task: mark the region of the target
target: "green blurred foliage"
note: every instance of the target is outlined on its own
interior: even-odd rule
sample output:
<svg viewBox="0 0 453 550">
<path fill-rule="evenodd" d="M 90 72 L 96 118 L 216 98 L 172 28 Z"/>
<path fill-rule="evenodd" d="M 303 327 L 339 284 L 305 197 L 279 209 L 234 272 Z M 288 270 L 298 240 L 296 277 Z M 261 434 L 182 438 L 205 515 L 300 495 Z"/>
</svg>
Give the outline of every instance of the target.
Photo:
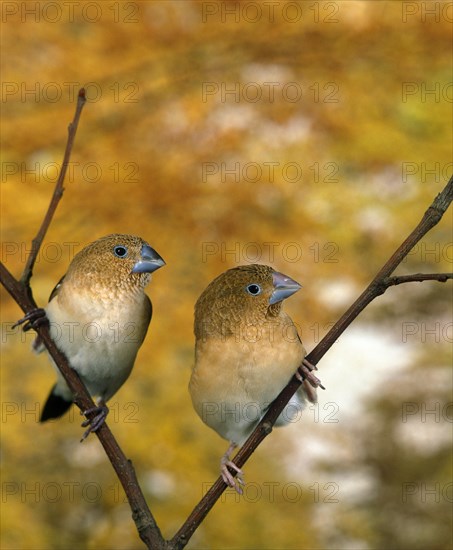
<svg viewBox="0 0 453 550">
<path fill-rule="evenodd" d="M 154 276 L 149 292 L 154 304 L 154 318 L 130 380 L 112 400 L 109 424 L 132 462 L 165 537 L 171 537 L 218 474 L 218 461 L 227 444 L 202 424 L 193 411 L 187 389 L 193 355 L 192 314 L 196 297 L 214 276 L 232 266 L 253 261 L 266 262 L 302 282 L 304 289 L 285 306 L 299 325 L 306 347 L 310 350 L 416 224 L 451 173 L 451 26 L 441 2 L 438 17 L 424 13 L 423 3 L 391 1 L 277 2 L 271 17 L 265 3 L 147 1 L 111 2 L 77 3 L 72 17 L 65 5 L 59 15 L 48 2 L 3 2 L 2 65 L 2 259 L 17 277 L 49 202 L 75 105 L 74 91 L 86 83 L 88 96 L 73 151 L 65 193 L 48 234 L 32 280 L 35 299 L 42 306 L 76 250 L 109 232 L 135 233 L 148 240 L 164 257 L 168 265 Z M 410 368 L 372 389 L 367 408 L 353 418 L 341 414 L 335 427 L 309 419 L 271 435 L 245 467 L 248 491 L 243 499 L 228 491 L 194 535 L 189 548 L 451 548 L 451 454 L 451 436 L 445 414 L 422 417 L 423 406 L 438 403 L 442 412 L 451 400 L 451 284 L 423 283 L 392 289 L 362 314 L 361 324 L 391 333 L 410 359 Z M 21 312 L 2 289 L 2 549 L 142 548 L 118 481 L 94 436 L 80 446 L 80 418 L 77 410 L 58 422 L 38 425 L 39 410 L 55 378 L 46 358 L 29 352 L 33 335 L 9 330 Z M 398 273 L 451 271 L 451 210 L 400 267 Z M 405 434 L 401 413 L 404 403 L 418 404 L 412 431 L 434 428 L 434 444 L 414 446 Z M 340 410 L 356 400 L 347 390 L 347 378 L 367 367 L 367 356 L 357 353 L 354 360 L 338 362 L 345 384 Z M 322 460 L 304 459 L 316 445 L 316 437 L 335 450 Z M 423 493 L 423 485 L 440 488 L 439 499 Z M 357 487 L 364 478 L 367 491 L 348 493 L 348 483 Z M 329 372 L 320 364 L 320 376 L 329 389 Z M 329 400 L 328 391 L 320 396 L 320 407 Z M 339 492 L 331 498 L 326 482 Z M 403 500 L 404 486 L 414 493 Z"/>
</svg>

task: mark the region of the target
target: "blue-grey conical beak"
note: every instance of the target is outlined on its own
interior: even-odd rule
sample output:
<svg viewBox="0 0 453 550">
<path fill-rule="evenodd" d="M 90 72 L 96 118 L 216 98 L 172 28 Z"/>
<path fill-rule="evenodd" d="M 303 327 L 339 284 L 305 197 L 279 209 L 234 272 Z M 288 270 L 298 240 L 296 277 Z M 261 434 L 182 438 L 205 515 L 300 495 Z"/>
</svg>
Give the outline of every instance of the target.
<svg viewBox="0 0 453 550">
<path fill-rule="evenodd" d="M 152 248 L 147 244 L 143 244 L 141 251 L 141 259 L 136 262 L 132 269 L 132 273 L 151 273 L 158 269 L 166 264 L 162 257 Z"/>
<path fill-rule="evenodd" d="M 286 275 L 279 272 L 273 272 L 273 280 L 274 290 L 269 300 L 270 305 L 280 302 L 293 294 L 303 287 L 298 283 Z"/>
</svg>

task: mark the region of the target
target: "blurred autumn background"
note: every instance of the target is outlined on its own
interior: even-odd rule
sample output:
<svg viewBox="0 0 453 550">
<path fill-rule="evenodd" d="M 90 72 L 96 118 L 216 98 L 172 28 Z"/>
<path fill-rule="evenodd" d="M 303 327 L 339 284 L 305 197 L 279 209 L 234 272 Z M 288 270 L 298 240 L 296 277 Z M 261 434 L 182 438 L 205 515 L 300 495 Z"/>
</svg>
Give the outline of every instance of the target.
<svg viewBox="0 0 453 550">
<path fill-rule="evenodd" d="M 418 222 L 452 172 L 451 7 L 442 2 L 243 2 L 2 2 L 2 261 L 18 277 L 52 194 L 79 88 L 86 85 L 88 100 L 81 119 L 62 200 L 45 241 L 32 281 L 35 299 L 41 306 L 77 251 L 92 240 L 112 232 L 136 233 L 149 241 L 164 257 L 168 266 L 156 273 L 148 290 L 154 305 L 154 318 L 130 379 L 111 401 L 108 423 L 135 467 L 149 504 L 166 538 L 173 535 L 218 474 L 218 463 L 227 443 L 200 422 L 192 408 L 187 388 L 193 358 L 192 307 L 209 280 L 231 266 L 256 262 L 270 264 L 302 283 L 304 289 L 285 304 L 298 326 L 307 349 L 311 350 Z M 189 542 L 189 548 L 282 549 L 451 549 L 452 464 L 451 283 L 425 282 L 394 287 L 367 309 L 320 362 L 320 377 L 327 388 L 316 407 L 310 407 L 290 427 L 272 432 L 245 467 L 247 488 L 242 499 L 228 490 Z M 95 436 L 82 443 L 78 410 L 57 422 L 39 425 L 39 411 L 55 378 L 46 356 L 31 354 L 32 334 L 10 329 L 22 312 L 2 289 L 1 441 L 2 445 L 2 549 L 142 548 L 121 487 Z M 451 209 L 397 270 L 400 274 L 452 271 Z"/>
</svg>

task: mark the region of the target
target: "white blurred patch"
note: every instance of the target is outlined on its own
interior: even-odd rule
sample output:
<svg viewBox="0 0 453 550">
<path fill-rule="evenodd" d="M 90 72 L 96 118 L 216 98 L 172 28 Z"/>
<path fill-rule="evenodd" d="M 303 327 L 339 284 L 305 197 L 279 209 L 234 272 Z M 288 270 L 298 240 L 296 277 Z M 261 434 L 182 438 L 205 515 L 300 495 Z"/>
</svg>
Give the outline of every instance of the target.
<svg viewBox="0 0 453 550">
<path fill-rule="evenodd" d="M 341 414 L 353 415 L 360 414 L 367 399 L 375 394 L 377 389 L 388 380 L 390 384 L 397 371 L 404 369 L 411 364 L 416 354 L 411 345 L 402 343 L 400 339 L 392 332 L 381 329 L 375 325 L 358 325 L 350 327 L 338 340 L 322 360 L 319 374 L 328 390 L 322 393 L 321 399 L 335 402 L 339 405 Z"/>
<path fill-rule="evenodd" d="M 186 132 L 190 128 L 190 124 L 188 115 L 186 110 L 181 103 L 174 101 L 165 111 L 163 115 L 163 126 L 162 131 L 164 131 L 170 135 L 179 135 Z"/>
<path fill-rule="evenodd" d="M 323 281 L 321 286 L 320 284 L 316 291 L 318 299 L 321 303 L 331 309 L 336 309 L 347 306 L 351 303 L 358 297 L 360 290 L 359 288 L 353 280 L 349 278 L 338 278 L 334 281 Z"/>
<path fill-rule="evenodd" d="M 91 468 L 105 461 L 105 452 L 96 437 L 91 440 L 86 440 L 82 445 L 77 439 L 65 441 L 64 450 L 64 454 L 68 462 L 76 467 Z"/>
<path fill-rule="evenodd" d="M 447 417 L 445 405 L 440 403 L 430 407 L 426 407 L 425 415 L 425 421 L 423 421 L 423 409 L 413 418 L 408 418 L 397 426 L 397 436 L 403 445 L 419 454 L 427 456 L 437 452 L 444 447 L 451 446 L 452 437 L 451 428 L 451 403 Z M 422 403 L 421 408 L 426 404 Z"/>
<path fill-rule="evenodd" d="M 250 105 L 243 105 L 237 104 L 231 105 L 223 104 L 212 111 L 208 118 L 207 127 L 215 130 L 219 132 L 226 132 L 230 130 L 244 130 L 250 127 L 256 118 L 256 113 L 254 107 Z"/>
<path fill-rule="evenodd" d="M 362 233 L 363 231 L 376 234 L 383 234 L 381 233 L 390 234 L 391 219 L 388 209 L 373 206 L 370 207 L 365 207 L 357 213 L 355 217 L 357 227 Z"/>
<path fill-rule="evenodd" d="M 278 64 L 251 63 L 244 66 L 241 71 L 241 78 L 242 82 L 255 82 L 260 84 L 269 83 L 276 83 L 283 85 L 294 80 L 293 72 L 286 66 Z"/>
<path fill-rule="evenodd" d="M 256 134 L 266 147 L 273 148 L 282 147 L 301 142 L 309 138 L 311 132 L 312 120 L 307 117 L 299 116 L 294 116 L 281 125 L 268 120 L 260 123 L 256 130 Z"/>
<path fill-rule="evenodd" d="M 147 490 L 157 498 L 166 498 L 175 493 L 176 487 L 176 482 L 174 476 L 168 472 L 163 470 L 151 470 L 146 473 L 144 477 L 144 484 Z"/>
</svg>

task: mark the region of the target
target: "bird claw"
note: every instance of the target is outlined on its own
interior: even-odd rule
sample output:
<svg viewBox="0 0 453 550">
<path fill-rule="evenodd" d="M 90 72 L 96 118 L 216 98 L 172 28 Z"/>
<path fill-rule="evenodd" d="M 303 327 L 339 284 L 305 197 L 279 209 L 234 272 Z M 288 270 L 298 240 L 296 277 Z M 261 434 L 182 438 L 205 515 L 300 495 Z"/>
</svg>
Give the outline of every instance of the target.
<svg viewBox="0 0 453 550">
<path fill-rule="evenodd" d="M 35 329 L 38 327 L 49 323 L 45 310 L 42 308 L 35 308 L 28 313 L 22 318 L 17 321 L 12 327 L 13 329 L 25 323 L 22 330 L 25 332 L 29 331 L 31 329 Z"/>
<path fill-rule="evenodd" d="M 87 438 L 90 433 L 95 432 L 103 425 L 107 416 L 109 412 L 108 407 L 104 404 L 85 410 L 82 414 L 87 415 L 92 413 L 96 413 L 93 417 L 84 421 L 81 425 L 83 427 L 89 427 L 84 433 L 80 441 L 83 442 Z"/>
<path fill-rule="evenodd" d="M 311 386 L 315 388 L 319 387 L 325 390 L 325 388 L 322 384 L 319 378 L 318 378 L 311 372 L 314 370 L 318 370 L 316 366 L 309 362 L 308 360 L 304 359 L 301 366 L 299 368 L 302 374 L 298 371 L 296 371 L 296 377 L 299 381 L 303 382 L 305 379 L 309 382 Z"/>
<path fill-rule="evenodd" d="M 227 451 L 223 456 L 221 460 L 221 474 L 222 478 L 226 485 L 230 487 L 235 489 L 238 494 L 242 495 L 243 491 L 241 486 L 245 485 L 243 478 L 243 471 L 235 464 L 231 461 L 229 456 L 232 451 L 236 448 L 236 444 L 232 443 L 229 447 Z M 236 477 L 227 469 L 230 468 L 236 472 Z"/>
<path fill-rule="evenodd" d="M 221 466 L 221 474 L 222 478 L 226 485 L 230 487 L 235 489 L 238 494 L 242 495 L 243 491 L 241 486 L 245 485 L 243 478 L 243 474 L 242 470 L 235 465 L 232 461 L 225 461 Z M 237 473 L 236 477 L 233 476 L 227 468 L 229 467 L 236 471 Z"/>
</svg>

